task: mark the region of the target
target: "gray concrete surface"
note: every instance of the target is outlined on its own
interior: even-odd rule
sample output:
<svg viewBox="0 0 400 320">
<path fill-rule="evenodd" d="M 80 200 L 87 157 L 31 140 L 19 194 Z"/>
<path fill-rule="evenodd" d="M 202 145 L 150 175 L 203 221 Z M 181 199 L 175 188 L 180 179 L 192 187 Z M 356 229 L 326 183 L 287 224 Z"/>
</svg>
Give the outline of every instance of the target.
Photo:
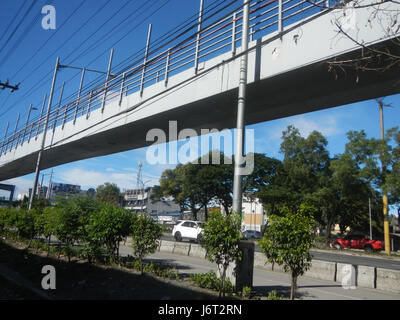
<svg viewBox="0 0 400 320">
<path fill-rule="evenodd" d="M 298 283 L 298 297 L 305 300 L 400 300 L 400 294 L 381 291 L 381 290 L 357 287 L 356 289 L 345 289 L 339 283 L 327 280 L 320 280 L 304 276 L 299 278 Z M 162 252 L 158 252 L 147 257 L 147 261 L 163 261 L 176 266 L 180 274 L 204 273 L 213 270 L 218 273 L 216 265 L 211 263 L 204 259 L 196 257 L 180 255 Z M 253 285 L 255 290 L 266 293 L 269 291 L 276 290 L 281 294 L 288 294 L 290 289 L 290 278 L 288 274 L 277 272 L 273 272 L 256 267 L 253 276 Z M 122 254 L 131 254 L 131 249 L 122 246 L 121 251 Z"/>
</svg>

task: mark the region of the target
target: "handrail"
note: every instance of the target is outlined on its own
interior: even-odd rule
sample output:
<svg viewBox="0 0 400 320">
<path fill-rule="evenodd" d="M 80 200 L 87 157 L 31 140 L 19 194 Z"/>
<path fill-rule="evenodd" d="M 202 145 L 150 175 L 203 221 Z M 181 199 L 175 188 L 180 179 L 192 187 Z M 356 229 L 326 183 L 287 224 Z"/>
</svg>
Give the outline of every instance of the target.
<svg viewBox="0 0 400 320">
<path fill-rule="evenodd" d="M 206 61 L 216 56 L 230 51 L 234 54 L 241 41 L 242 14 L 243 10 L 239 7 L 232 11 L 227 5 L 226 12 L 221 13 L 222 17 L 183 39 L 179 43 L 159 52 L 152 52 L 146 60 L 133 66 L 102 83 L 79 94 L 73 95 L 77 97 L 49 112 L 49 128 L 55 129 L 61 126 L 63 131 L 66 123 L 84 116 L 89 120 L 91 111 L 100 108 L 103 99 L 106 107 L 107 102 L 118 100 L 120 106 L 124 96 L 141 90 L 156 82 L 163 82 L 167 85 L 169 77 L 180 72 L 195 66 L 201 61 Z M 250 9 L 250 20 L 251 24 L 249 30 L 249 41 L 253 40 L 255 35 L 262 37 L 275 31 L 281 31 L 278 26 L 283 26 L 283 21 L 299 18 L 292 22 L 293 24 L 322 10 L 306 0 L 251 0 Z M 26 124 L 20 129 L 5 137 L 0 145 L 0 157 L 4 154 L 17 148 L 25 142 L 35 140 L 43 132 L 45 124 L 45 114 L 40 117 Z M 321 0 L 316 3 L 334 3 L 335 0 Z M 274 30 L 270 29 L 276 25 Z"/>
</svg>

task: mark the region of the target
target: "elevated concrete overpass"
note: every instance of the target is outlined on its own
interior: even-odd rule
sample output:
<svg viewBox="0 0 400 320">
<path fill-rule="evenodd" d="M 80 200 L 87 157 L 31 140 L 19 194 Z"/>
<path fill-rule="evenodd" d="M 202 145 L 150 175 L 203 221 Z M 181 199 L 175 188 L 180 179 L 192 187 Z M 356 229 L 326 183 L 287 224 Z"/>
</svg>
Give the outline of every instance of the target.
<svg viewBox="0 0 400 320">
<path fill-rule="evenodd" d="M 106 84 L 107 96 L 101 91 L 88 91 L 86 96 L 53 113 L 47 133 L 41 170 L 70 162 L 129 150 L 147 146 L 154 142 L 146 141 L 146 133 L 155 127 L 168 131 L 169 121 L 177 120 L 178 129 L 193 128 L 200 133 L 200 129 L 222 129 L 235 127 L 241 50 L 237 45 L 240 11 L 219 23 L 221 32 L 232 33 L 232 40 L 228 39 L 225 52 L 206 60 L 198 60 L 197 71 L 194 66 L 173 75 L 170 70 L 173 51 L 167 50 L 164 56 L 156 56 L 149 64 L 134 71 L 119 75 Z M 333 73 L 328 71 L 328 62 L 334 59 L 345 60 L 359 56 L 360 46 L 346 36 L 338 36 L 338 30 L 334 23 L 343 17 L 343 9 L 328 9 L 321 12 L 315 12 L 289 25 L 282 27 L 280 20 L 276 21 L 278 30 L 259 37 L 249 43 L 248 99 L 246 109 L 246 123 L 251 124 L 347 104 L 400 92 L 400 87 L 395 85 L 398 80 L 398 73 L 395 69 L 382 73 L 364 71 L 357 82 L 355 73 L 348 70 L 336 79 Z M 37 157 L 43 134 L 40 122 L 27 127 L 19 141 L 8 143 L 0 158 L 0 181 L 34 172 Z M 392 46 L 392 42 L 384 30 L 377 24 L 371 26 L 366 24 L 372 8 L 351 10 L 353 22 L 346 25 L 346 32 L 357 41 L 367 46 L 385 45 Z M 144 86 L 143 78 L 157 70 L 157 77 Z M 399 10 L 399 5 L 387 3 L 388 9 Z M 278 1 L 269 1 L 268 5 L 275 5 Z M 194 48 L 197 42 L 192 40 Z M 265 5 L 262 10 L 270 8 Z"/>
</svg>

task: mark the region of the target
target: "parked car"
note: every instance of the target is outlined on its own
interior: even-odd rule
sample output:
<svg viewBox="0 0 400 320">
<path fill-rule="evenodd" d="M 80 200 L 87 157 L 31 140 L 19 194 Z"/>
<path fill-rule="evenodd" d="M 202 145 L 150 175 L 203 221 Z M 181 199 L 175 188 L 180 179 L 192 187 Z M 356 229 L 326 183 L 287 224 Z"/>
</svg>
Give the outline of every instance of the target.
<svg viewBox="0 0 400 320">
<path fill-rule="evenodd" d="M 361 235 L 347 235 L 347 236 L 337 239 L 330 244 L 331 248 L 342 249 L 363 249 L 367 251 L 379 250 L 383 249 L 383 242 L 378 240 L 370 240 L 365 238 L 365 236 Z"/>
<path fill-rule="evenodd" d="M 177 242 L 182 241 L 182 239 L 194 240 L 198 242 L 200 242 L 202 238 L 202 234 L 203 230 L 204 227 L 202 222 L 196 221 L 184 220 L 182 220 L 177 222 L 172 231 L 172 234 Z"/>
<path fill-rule="evenodd" d="M 246 230 L 242 232 L 242 234 L 243 238 L 248 239 L 260 239 L 262 237 L 261 232 L 253 230 Z"/>
</svg>

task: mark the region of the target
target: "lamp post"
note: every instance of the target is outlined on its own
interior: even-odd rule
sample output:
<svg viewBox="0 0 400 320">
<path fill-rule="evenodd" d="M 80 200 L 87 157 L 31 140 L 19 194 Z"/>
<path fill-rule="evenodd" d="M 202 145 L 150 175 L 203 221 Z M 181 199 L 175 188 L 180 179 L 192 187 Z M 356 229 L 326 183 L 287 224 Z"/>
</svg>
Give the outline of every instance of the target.
<svg viewBox="0 0 400 320">
<path fill-rule="evenodd" d="M 28 210 L 31 210 L 36 191 L 38 182 L 39 174 L 40 176 L 40 169 L 43 150 L 44 150 L 47 131 L 51 106 L 54 93 L 54 89 L 57 75 L 57 72 L 59 68 L 59 57 L 57 57 L 56 64 L 54 70 L 52 83 L 50 93 L 47 110 L 46 118 L 44 127 L 43 131 L 43 135 L 41 145 L 41 147 L 38 153 L 38 156 L 36 166 L 34 182 L 31 195 L 30 196 L 28 207 Z"/>
</svg>

